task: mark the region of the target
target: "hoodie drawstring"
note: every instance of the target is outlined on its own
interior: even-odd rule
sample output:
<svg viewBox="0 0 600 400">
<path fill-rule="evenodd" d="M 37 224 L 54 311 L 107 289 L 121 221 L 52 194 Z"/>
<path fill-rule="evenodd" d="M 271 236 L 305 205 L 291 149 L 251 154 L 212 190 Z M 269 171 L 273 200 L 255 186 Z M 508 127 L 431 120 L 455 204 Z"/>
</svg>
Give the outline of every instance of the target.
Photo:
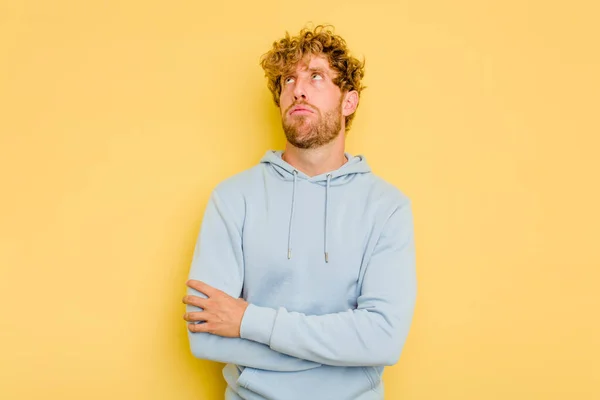
<svg viewBox="0 0 600 400">
<path fill-rule="evenodd" d="M 292 256 L 292 250 L 291 246 L 292 240 L 292 231 L 294 214 L 295 206 L 295 196 L 298 170 L 293 170 L 293 186 L 291 208 L 289 227 L 288 236 L 288 252 L 287 256 L 290 260 Z M 326 188 L 325 197 L 325 207 L 324 230 L 324 248 L 325 262 L 328 263 L 329 259 L 327 239 L 328 207 L 329 209 L 329 193 L 331 177 L 331 174 L 327 174 Z"/>
<path fill-rule="evenodd" d="M 292 231 L 294 212 L 295 199 L 295 195 L 297 176 L 297 170 L 293 170 L 293 190 L 292 197 L 291 210 L 289 226 L 288 239 L 288 259 L 291 259 L 291 249 Z"/>
<path fill-rule="evenodd" d="M 328 257 L 327 234 L 327 232 L 328 212 L 329 200 L 329 194 L 328 196 L 330 184 L 331 174 L 327 174 L 326 192 L 325 195 L 325 213 L 324 234 L 324 245 L 325 261 L 327 264 L 329 260 Z"/>
</svg>

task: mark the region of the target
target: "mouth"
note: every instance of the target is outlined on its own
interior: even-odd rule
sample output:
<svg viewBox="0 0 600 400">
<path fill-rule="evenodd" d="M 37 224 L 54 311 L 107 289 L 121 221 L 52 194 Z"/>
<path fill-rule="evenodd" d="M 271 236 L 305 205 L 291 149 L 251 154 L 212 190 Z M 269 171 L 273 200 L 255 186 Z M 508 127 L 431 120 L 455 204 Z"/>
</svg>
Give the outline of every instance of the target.
<svg viewBox="0 0 600 400">
<path fill-rule="evenodd" d="M 312 114 L 313 112 L 313 111 L 307 108 L 303 107 L 295 107 L 290 111 L 290 115 L 305 115 Z"/>
</svg>

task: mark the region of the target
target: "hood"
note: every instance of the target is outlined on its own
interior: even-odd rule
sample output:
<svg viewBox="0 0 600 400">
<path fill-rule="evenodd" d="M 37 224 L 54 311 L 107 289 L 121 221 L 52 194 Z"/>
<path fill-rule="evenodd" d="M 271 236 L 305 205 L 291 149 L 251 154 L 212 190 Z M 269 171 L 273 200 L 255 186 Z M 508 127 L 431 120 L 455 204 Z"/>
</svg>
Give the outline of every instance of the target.
<svg viewBox="0 0 600 400">
<path fill-rule="evenodd" d="M 299 178 L 325 187 L 324 196 L 325 206 L 324 229 L 324 259 L 327 264 L 329 261 L 329 255 L 327 243 L 328 229 L 329 188 L 332 186 L 339 186 L 350 182 L 359 174 L 370 173 L 371 169 L 362 155 L 353 156 L 348 153 L 345 154 L 348 161 L 342 166 L 339 169 L 315 176 L 311 177 L 300 171 L 295 168 L 282 159 L 283 150 L 274 151 L 269 149 L 263 157 L 260 162 L 270 166 L 272 170 L 280 179 L 293 182 L 292 187 L 288 241 L 288 261 L 292 256 L 292 239 L 294 219 L 294 213 L 296 189 L 296 183 Z"/>
<path fill-rule="evenodd" d="M 361 155 L 353 156 L 346 152 L 345 155 L 348 160 L 345 164 L 338 169 L 330 172 L 311 177 L 296 169 L 281 158 L 283 151 L 269 150 L 263 157 L 260 162 L 270 165 L 277 176 L 284 180 L 290 181 L 294 180 L 294 171 L 296 171 L 297 178 L 325 186 L 329 175 L 330 182 L 330 186 L 336 186 L 344 184 L 352 180 L 357 174 L 370 173 L 371 169 L 367 163 L 365 157 Z"/>
</svg>

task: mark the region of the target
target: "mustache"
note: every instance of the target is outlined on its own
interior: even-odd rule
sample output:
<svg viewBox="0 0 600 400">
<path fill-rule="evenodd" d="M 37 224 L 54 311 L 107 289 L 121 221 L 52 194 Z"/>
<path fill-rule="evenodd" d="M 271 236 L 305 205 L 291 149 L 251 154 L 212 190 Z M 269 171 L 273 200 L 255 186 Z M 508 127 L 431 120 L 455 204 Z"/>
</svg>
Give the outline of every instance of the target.
<svg viewBox="0 0 600 400">
<path fill-rule="evenodd" d="M 286 115 L 292 108 L 299 106 L 302 106 L 307 108 L 315 112 L 319 111 L 318 110 L 316 107 L 306 102 L 298 102 L 289 106 L 285 111 Z"/>
</svg>

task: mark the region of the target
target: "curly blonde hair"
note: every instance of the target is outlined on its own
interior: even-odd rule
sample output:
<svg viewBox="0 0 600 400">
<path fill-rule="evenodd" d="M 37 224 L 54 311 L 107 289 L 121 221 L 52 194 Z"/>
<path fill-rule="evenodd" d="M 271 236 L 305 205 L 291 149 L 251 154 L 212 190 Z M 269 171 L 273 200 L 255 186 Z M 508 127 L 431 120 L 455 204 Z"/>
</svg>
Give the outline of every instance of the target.
<svg viewBox="0 0 600 400">
<path fill-rule="evenodd" d="M 338 74 L 333 81 L 343 92 L 355 90 L 359 93 L 367 87 L 362 85 L 361 81 L 364 76 L 364 59 L 362 62 L 351 56 L 344 39 L 334 33 L 334 27 L 330 25 L 318 25 L 313 29 L 303 28 L 297 36 L 291 37 L 287 31 L 285 37 L 273 43 L 271 50 L 261 56 L 260 62 L 268 81 L 267 85 L 272 94 L 275 104 L 279 107 L 282 84 L 281 80 L 282 76 L 288 73 L 302 60 L 307 56 L 324 56 L 328 59 L 330 67 Z M 355 112 L 345 117 L 345 127 L 348 132 L 355 114 Z"/>
</svg>

